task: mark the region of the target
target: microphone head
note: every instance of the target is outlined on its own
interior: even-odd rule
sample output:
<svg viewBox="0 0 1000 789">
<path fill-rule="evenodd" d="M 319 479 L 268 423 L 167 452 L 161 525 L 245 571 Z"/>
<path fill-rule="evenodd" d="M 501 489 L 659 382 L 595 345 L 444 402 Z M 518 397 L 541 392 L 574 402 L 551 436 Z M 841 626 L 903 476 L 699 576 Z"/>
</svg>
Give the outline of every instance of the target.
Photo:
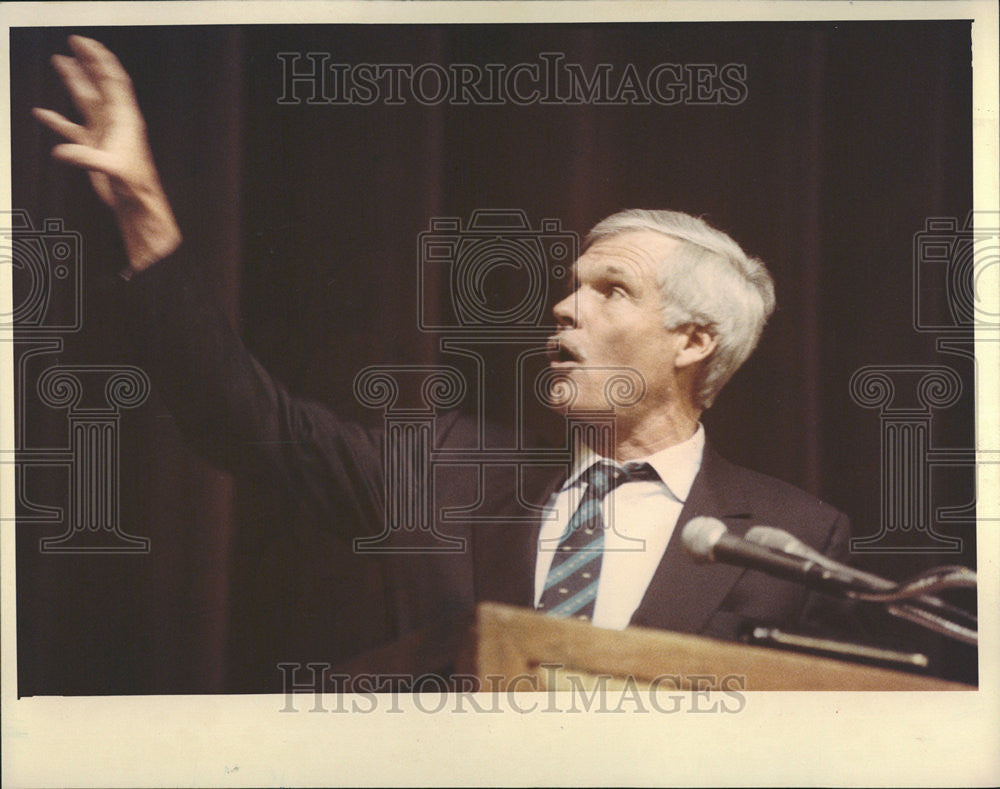
<svg viewBox="0 0 1000 789">
<path fill-rule="evenodd" d="M 781 529 L 764 525 L 757 525 L 748 530 L 743 539 L 763 547 L 802 557 L 806 556 L 807 546 L 791 534 Z"/>
<path fill-rule="evenodd" d="M 703 562 L 710 562 L 714 560 L 713 549 L 718 542 L 728 531 L 726 525 L 721 521 L 715 518 L 704 516 L 700 516 L 692 519 L 682 528 L 681 540 L 683 545 L 696 561 Z"/>
<path fill-rule="evenodd" d="M 820 553 L 791 534 L 781 529 L 762 525 L 753 527 L 746 533 L 745 540 L 772 550 L 778 550 L 791 555 L 816 562 L 824 566 L 829 566 L 829 560 Z"/>
</svg>

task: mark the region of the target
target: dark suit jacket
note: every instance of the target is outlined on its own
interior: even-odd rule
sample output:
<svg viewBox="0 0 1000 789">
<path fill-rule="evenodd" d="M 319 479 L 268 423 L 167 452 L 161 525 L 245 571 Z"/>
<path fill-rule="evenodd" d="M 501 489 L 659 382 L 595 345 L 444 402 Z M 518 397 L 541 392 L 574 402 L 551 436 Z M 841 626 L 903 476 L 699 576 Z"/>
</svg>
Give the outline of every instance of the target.
<svg viewBox="0 0 1000 789">
<path fill-rule="evenodd" d="M 327 408 L 291 396 L 254 360 L 220 312 L 203 297 L 198 272 L 177 258 L 158 264 L 125 286 L 138 353 L 187 436 L 207 455 L 246 478 L 274 484 L 287 493 L 289 504 L 318 514 L 348 540 L 360 534 L 380 534 L 384 524 L 385 484 L 381 435 L 335 417 Z M 706 445 L 702 464 L 666 552 L 631 623 L 734 639 L 745 625 L 763 623 L 802 630 L 813 603 L 801 587 L 755 572 L 722 565 L 696 565 L 680 545 L 681 526 L 698 514 L 720 518 L 737 534 L 758 523 L 783 528 L 819 550 L 836 556 L 844 552 L 849 531 L 846 516 L 790 485 L 731 464 Z M 420 628 L 484 599 L 531 607 L 540 509 L 561 480 L 551 469 L 525 468 L 519 489 L 512 472 L 497 468 L 479 474 L 472 466 L 445 469 L 437 483 L 436 511 L 463 506 L 490 516 L 489 523 L 436 520 L 438 531 L 465 540 L 466 550 L 449 553 L 408 552 L 386 555 L 389 607 L 396 634 Z M 452 412 L 437 420 L 437 442 L 440 447 L 476 447 L 478 425 Z M 409 532 L 389 535 L 392 543 L 418 549 L 432 535 Z"/>
</svg>

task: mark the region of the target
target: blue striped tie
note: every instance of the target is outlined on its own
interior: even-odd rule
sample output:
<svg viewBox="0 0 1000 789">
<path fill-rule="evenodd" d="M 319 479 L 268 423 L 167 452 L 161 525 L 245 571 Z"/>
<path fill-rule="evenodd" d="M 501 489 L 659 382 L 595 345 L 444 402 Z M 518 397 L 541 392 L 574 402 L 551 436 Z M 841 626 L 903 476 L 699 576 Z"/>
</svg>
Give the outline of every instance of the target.
<svg viewBox="0 0 1000 789">
<path fill-rule="evenodd" d="M 660 479 L 649 463 L 625 470 L 606 460 L 598 460 L 579 477 L 586 487 L 579 505 L 570 520 L 553 557 L 537 609 L 553 616 L 591 619 L 593 615 L 603 555 L 605 526 L 602 511 L 604 497 L 619 485 L 627 481 L 642 479 Z"/>
</svg>

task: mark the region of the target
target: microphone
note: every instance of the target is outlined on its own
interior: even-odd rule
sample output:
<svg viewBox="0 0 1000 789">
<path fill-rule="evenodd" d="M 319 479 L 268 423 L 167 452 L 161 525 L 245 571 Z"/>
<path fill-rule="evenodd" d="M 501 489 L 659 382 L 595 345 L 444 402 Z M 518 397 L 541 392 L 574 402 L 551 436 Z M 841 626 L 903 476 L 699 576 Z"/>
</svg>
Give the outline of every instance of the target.
<svg viewBox="0 0 1000 789">
<path fill-rule="evenodd" d="M 826 568 L 844 573 L 875 591 L 883 591 L 895 588 L 896 584 L 879 576 L 852 568 L 837 562 L 814 549 L 786 531 L 771 526 L 757 525 L 747 531 L 744 540 L 766 548 L 813 561 Z"/>
<path fill-rule="evenodd" d="M 729 534 L 728 529 L 723 522 L 715 518 L 701 516 L 692 519 L 684 526 L 681 537 L 682 543 L 695 560 L 704 563 L 718 561 L 763 572 L 776 577 L 800 583 L 828 593 L 841 594 L 856 589 L 856 578 L 836 567 L 827 567 L 813 559 L 778 552 Z"/>
</svg>

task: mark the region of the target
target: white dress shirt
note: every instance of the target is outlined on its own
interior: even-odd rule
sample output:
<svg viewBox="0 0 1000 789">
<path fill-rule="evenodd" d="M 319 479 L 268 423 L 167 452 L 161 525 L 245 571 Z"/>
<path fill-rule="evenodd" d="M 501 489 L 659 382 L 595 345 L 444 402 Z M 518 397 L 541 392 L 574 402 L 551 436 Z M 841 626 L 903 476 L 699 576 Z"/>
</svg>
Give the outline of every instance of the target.
<svg viewBox="0 0 1000 789">
<path fill-rule="evenodd" d="M 700 423 L 693 436 L 685 442 L 667 448 L 645 458 L 618 464 L 627 468 L 648 462 L 659 475 L 660 481 L 630 481 L 619 486 L 605 497 L 603 504 L 605 531 L 604 549 L 592 624 L 611 629 L 624 629 L 638 607 L 661 560 L 700 466 L 705 440 L 704 431 Z M 553 555 L 582 496 L 584 486 L 579 476 L 600 457 L 588 447 L 582 447 L 575 455 L 573 471 L 561 489 L 549 499 L 539 535 L 535 580 L 535 606 L 540 600 Z"/>
</svg>

